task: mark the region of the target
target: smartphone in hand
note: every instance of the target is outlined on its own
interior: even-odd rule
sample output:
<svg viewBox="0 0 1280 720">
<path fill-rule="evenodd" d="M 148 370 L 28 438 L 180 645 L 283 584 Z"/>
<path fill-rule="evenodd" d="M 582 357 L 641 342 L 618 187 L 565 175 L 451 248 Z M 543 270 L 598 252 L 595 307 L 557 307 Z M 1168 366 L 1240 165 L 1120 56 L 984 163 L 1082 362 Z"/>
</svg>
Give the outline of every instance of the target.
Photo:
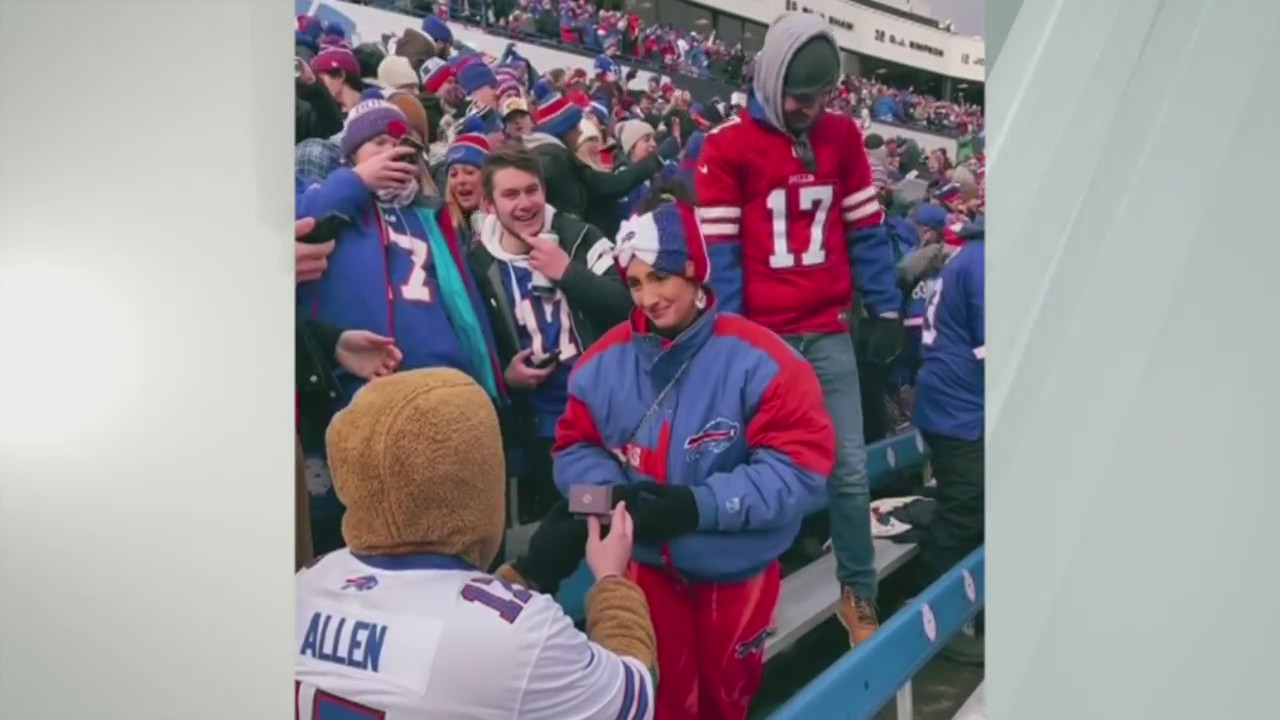
<svg viewBox="0 0 1280 720">
<path fill-rule="evenodd" d="M 426 148 L 412 136 L 406 135 L 399 140 L 398 147 L 403 148 L 409 148 L 413 150 L 413 154 L 407 156 L 402 159 L 406 162 L 410 162 L 414 164 L 421 165 L 425 164 L 425 156 Z"/>
<path fill-rule="evenodd" d="M 350 218 L 340 213 L 333 212 L 326 215 L 318 221 L 312 231 L 306 235 L 296 240 L 301 243 L 315 245 L 323 244 L 335 239 L 342 230 L 352 222 Z"/>
<path fill-rule="evenodd" d="M 560 351 L 557 349 L 540 360 L 535 362 L 531 362 L 529 366 L 539 370 L 547 369 L 559 361 L 560 355 Z"/>
</svg>

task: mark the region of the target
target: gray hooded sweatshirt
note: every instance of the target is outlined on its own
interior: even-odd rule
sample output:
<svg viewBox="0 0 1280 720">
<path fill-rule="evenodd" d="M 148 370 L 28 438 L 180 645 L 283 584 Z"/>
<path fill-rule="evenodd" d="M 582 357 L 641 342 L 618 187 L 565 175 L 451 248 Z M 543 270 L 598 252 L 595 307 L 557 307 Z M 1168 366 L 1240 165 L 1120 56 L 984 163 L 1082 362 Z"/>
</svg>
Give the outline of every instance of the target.
<svg viewBox="0 0 1280 720">
<path fill-rule="evenodd" d="M 789 13 L 783 15 L 767 30 L 762 48 L 756 57 L 752 90 L 754 97 L 764 110 L 764 120 L 777 129 L 787 132 L 783 110 L 784 100 L 783 84 L 788 65 L 800 47 L 812 39 L 821 36 L 828 38 L 834 46 L 838 47 L 827 22 L 820 15 L 801 13 Z"/>
</svg>

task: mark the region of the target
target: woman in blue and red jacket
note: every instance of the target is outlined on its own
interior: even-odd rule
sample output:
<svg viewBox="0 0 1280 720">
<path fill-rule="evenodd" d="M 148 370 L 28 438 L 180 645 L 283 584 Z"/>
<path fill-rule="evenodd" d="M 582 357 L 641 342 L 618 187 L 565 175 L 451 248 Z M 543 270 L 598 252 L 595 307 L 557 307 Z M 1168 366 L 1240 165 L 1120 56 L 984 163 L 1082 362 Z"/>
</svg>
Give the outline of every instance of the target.
<svg viewBox="0 0 1280 720">
<path fill-rule="evenodd" d="M 563 493 L 573 484 L 613 485 L 615 499 L 624 498 L 634 519 L 635 547 L 630 576 L 646 593 L 657 635 L 659 674 L 657 716 L 666 720 L 705 718 L 744 719 L 762 674 L 764 641 L 781 589 L 778 557 L 793 543 L 804 515 L 822 507 L 835 456 L 834 433 L 814 370 L 777 335 L 739 316 L 718 311 L 706 284 L 709 273 L 706 247 L 689 205 L 659 201 L 657 208 L 623 223 L 616 248 L 636 306 L 631 320 L 610 330 L 581 357 L 570 379 L 568 405 L 558 425 L 553 455 L 555 480 Z"/>
</svg>

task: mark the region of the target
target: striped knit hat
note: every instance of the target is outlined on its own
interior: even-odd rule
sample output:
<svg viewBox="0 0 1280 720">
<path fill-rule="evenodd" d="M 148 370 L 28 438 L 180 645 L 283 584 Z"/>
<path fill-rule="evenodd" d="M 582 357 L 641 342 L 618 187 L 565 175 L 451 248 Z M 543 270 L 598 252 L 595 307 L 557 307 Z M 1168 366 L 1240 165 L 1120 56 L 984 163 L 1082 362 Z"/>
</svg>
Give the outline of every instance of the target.
<svg viewBox="0 0 1280 720">
<path fill-rule="evenodd" d="M 961 195 L 960 187 L 955 183 L 946 183 L 936 190 L 934 194 L 935 199 L 943 203 L 955 202 L 963 199 Z"/>
<path fill-rule="evenodd" d="M 459 135 L 449 147 L 445 155 L 445 165 L 446 171 L 454 165 L 468 165 L 478 168 L 483 165 L 491 150 L 491 146 L 488 140 L 484 135 L 476 133 L 465 133 Z"/>
<path fill-rule="evenodd" d="M 583 118 L 583 112 L 582 108 L 572 103 L 561 94 L 553 92 L 542 102 L 536 106 L 535 121 L 539 131 L 555 137 L 562 137 L 577 127 Z"/>
<path fill-rule="evenodd" d="M 523 91 L 521 87 L 518 83 L 504 79 L 500 79 L 497 91 L 499 103 L 508 98 L 517 97 L 523 97 Z"/>
<path fill-rule="evenodd" d="M 406 135 L 410 128 L 405 115 L 398 107 L 384 99 L 369 99 L 356 104 L 349 113 L 343 130 L 341 142 L 341 153 L 344 158 L 351 158 L 358 149 L 366 143 L 382 135 L 388 135 L 397 139 Z"/>
<path fill-rule="evenodd" d="M 517 68 L 511 65 L 500 65 L 495 70 L 495 74 L 500 88 L 504 85 L 509 83 L 523 88 L 524 73 Z"/>
<path fill-rule="evenodd" d="M 601 126 L 607 126 L 610 118 L 608 109 L 604 105 L 599 102 L 594 101 L 589 104 L 587 109 L 597 120 Z"/>
<path fill-rule="evenodd" d="M 706 243 L 699 226 L 692 206 L 682 202 L 666 202 L 652 212 L 625 220 L 620 226 L 616 254 L 620 266 L 625 269 L 632 259 L 637 258 L 661 272 L 686 278 L 704 286 L 710 279 L 710 265 Z"/>
<path fill-rule="evenodd" d="M 428 93 L 435 94 L 449 81 L 456 78 L 456 73 L 453 67 L 438 59 L 430 59 L 422 66 L 423 90 Z"/>
</svg>

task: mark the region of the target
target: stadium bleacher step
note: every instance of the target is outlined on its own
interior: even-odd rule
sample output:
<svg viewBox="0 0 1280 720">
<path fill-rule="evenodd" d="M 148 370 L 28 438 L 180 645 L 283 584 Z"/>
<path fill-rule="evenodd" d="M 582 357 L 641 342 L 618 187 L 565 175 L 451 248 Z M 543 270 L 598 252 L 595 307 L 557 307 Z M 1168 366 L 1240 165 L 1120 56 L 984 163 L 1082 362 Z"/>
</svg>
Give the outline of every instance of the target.
<svg viewBox="0 0 1280 720">
<path fill-rule="evenodd" d="M 834 614 L 840 598 L 840 588 L 835 576 L 836 561 L 833 554 L 827 554 L 783 579 L 776 620 L 776 632 L 766 641 L 765 650 L 766 662 L 795 644 L 800 638 Z M 878 577 L 883 579 L 901 567 L 917 553 L 916 545 L 896 543 L 878 538 L 874 542 L 876 556 L 875 563 Z"/>
</svg>

